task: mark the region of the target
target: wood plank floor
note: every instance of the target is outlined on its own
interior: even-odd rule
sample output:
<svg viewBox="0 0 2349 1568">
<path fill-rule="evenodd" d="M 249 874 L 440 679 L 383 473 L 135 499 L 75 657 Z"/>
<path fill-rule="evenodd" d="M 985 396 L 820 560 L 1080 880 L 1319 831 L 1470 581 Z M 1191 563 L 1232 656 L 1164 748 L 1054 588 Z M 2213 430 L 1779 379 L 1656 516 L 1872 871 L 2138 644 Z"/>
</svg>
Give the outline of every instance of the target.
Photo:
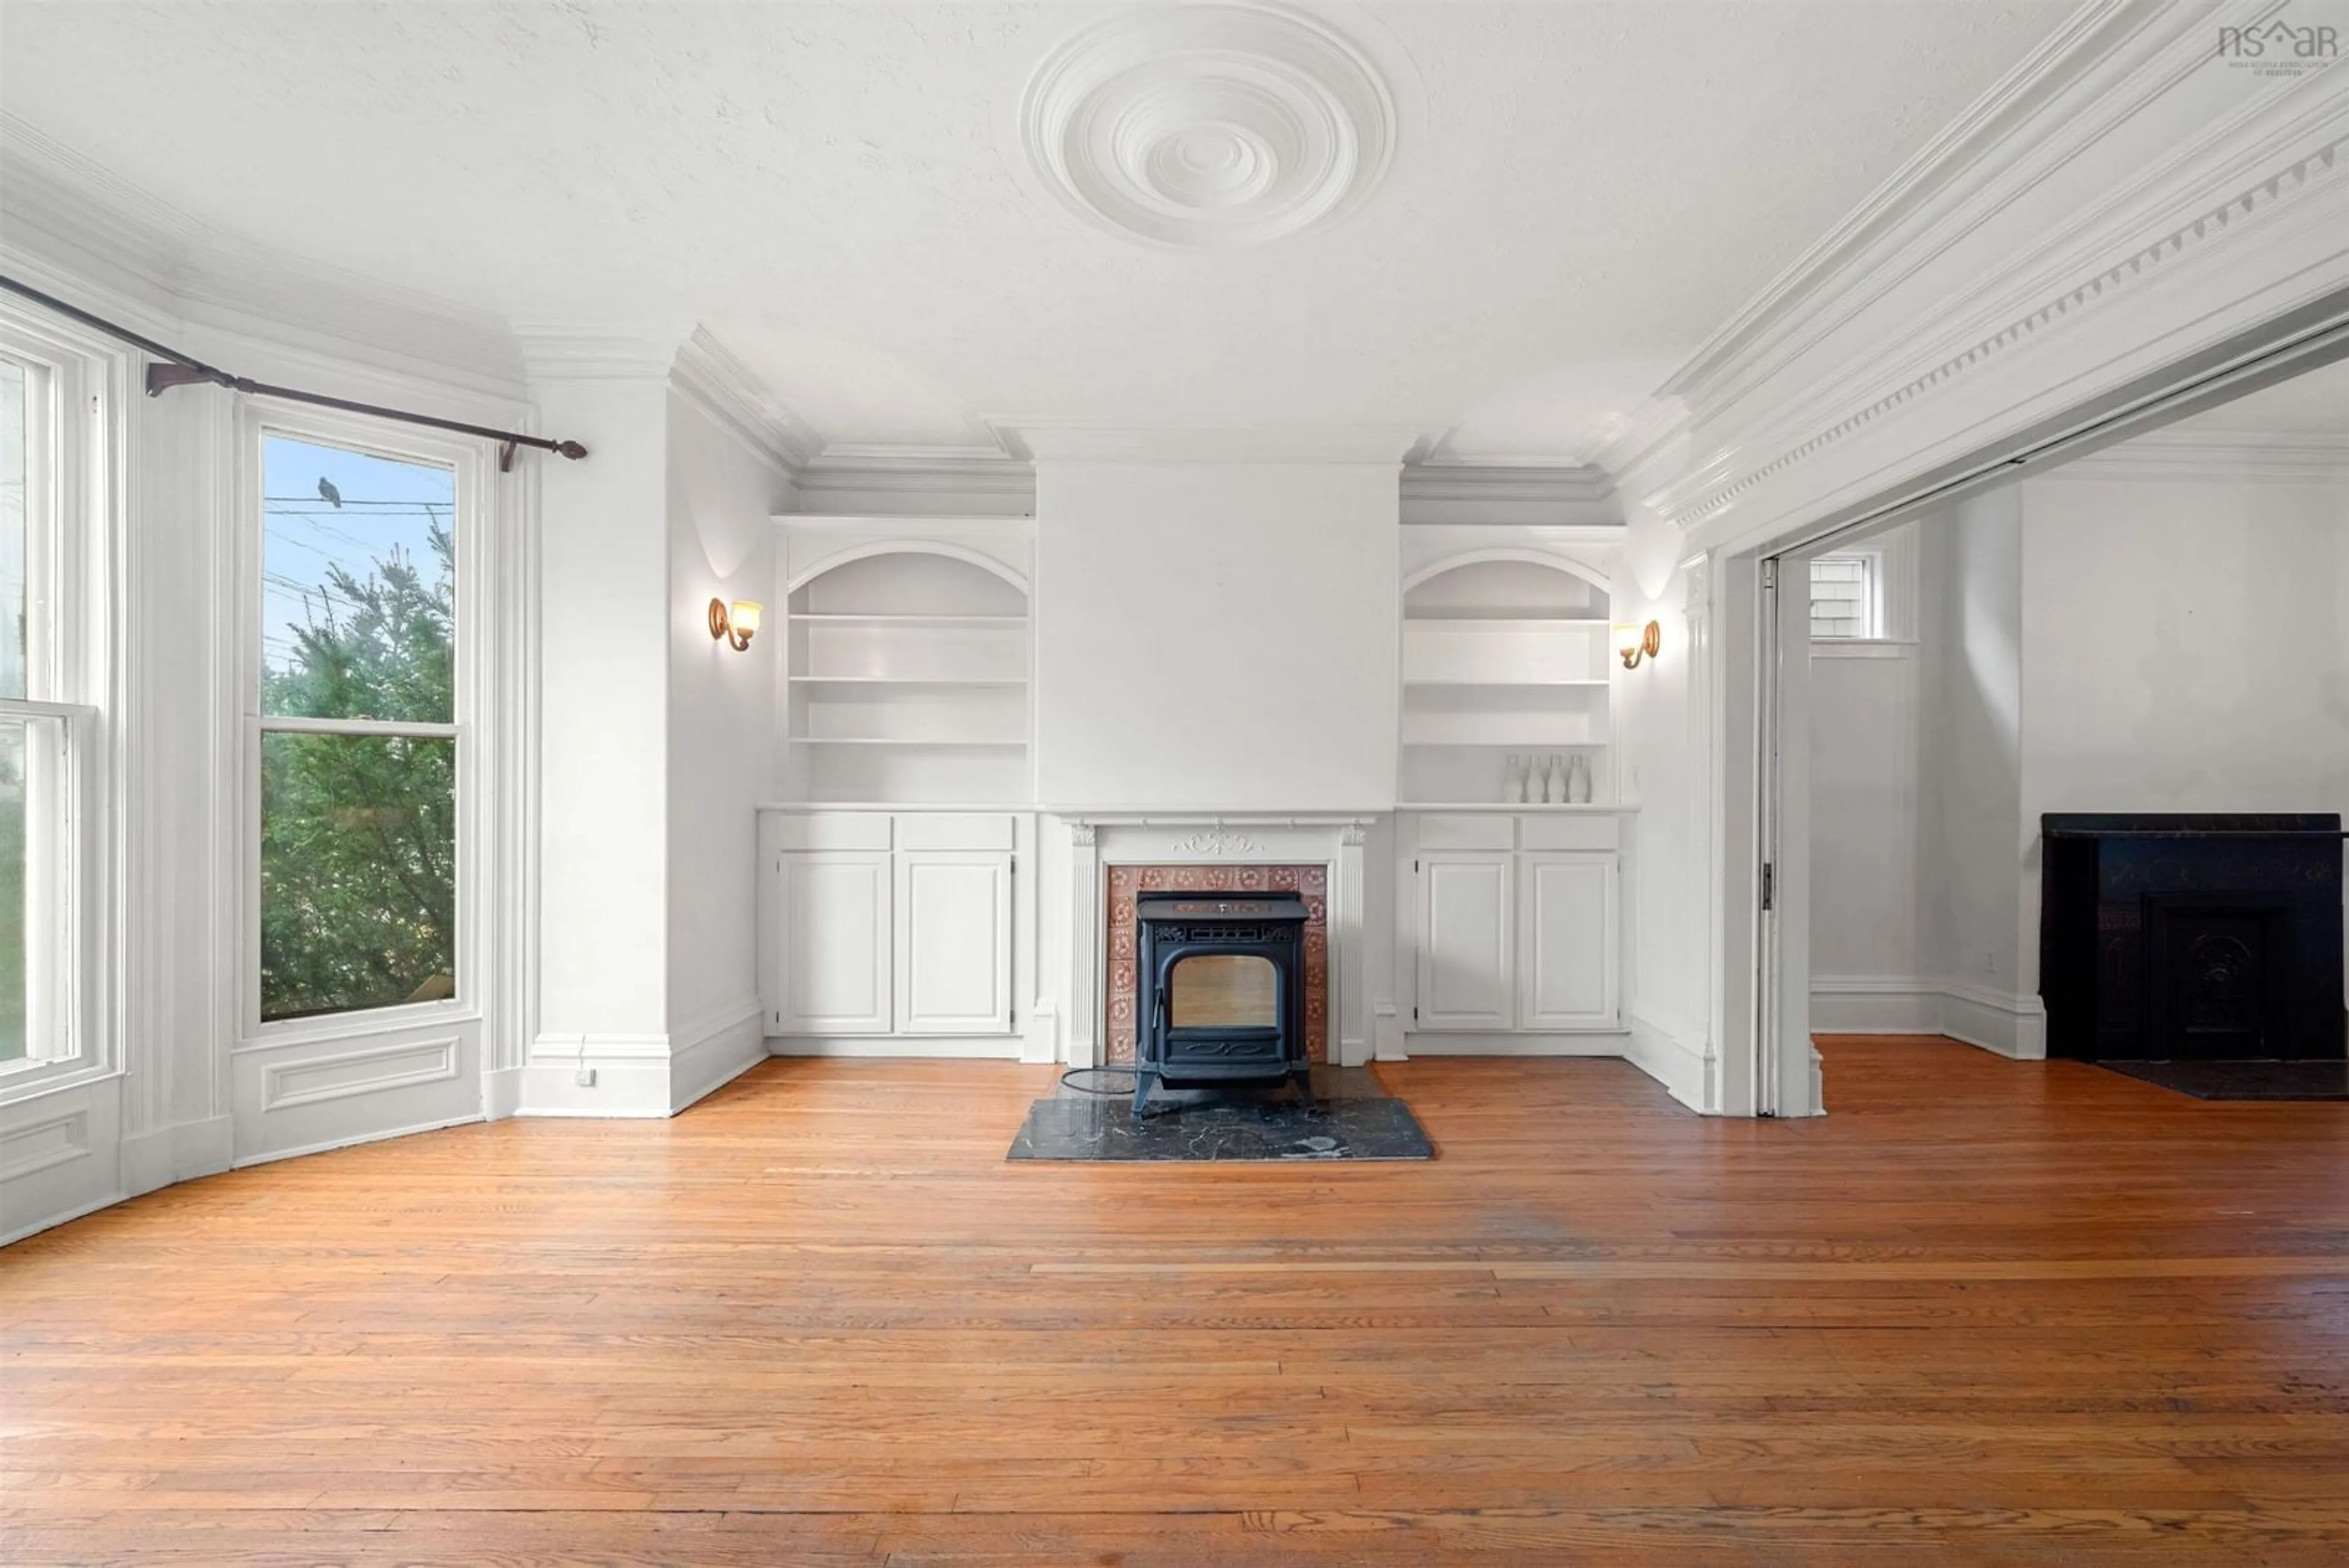
<svg viewBox="0 0 2349 1568">
<path fill-rule="evenodd" d="M 452 1130 L 209 1179 L 98 1214 L 0 1254 L 0 1562 L 38 1563 L 1169 1564 L 1572 1563 L 1670 1565 L 2349 1563 L 2349 1106 L 2203 1104 L 2087 1066 L 2007 1063 L 1947 1042 L 1828 1041 L 1830 1117 L 1792 1125 L 1702 1121 L 1616 1061 L 1423 1061 L 1381 1069 L 1440 1145 L 1434 1164 L 1353 1167 L 1006 1166 L 1000 1156 L 1047 1072 L 997 1064 L 773 1061 L 669 1124 L 518 1121 Z"/>
</svg>

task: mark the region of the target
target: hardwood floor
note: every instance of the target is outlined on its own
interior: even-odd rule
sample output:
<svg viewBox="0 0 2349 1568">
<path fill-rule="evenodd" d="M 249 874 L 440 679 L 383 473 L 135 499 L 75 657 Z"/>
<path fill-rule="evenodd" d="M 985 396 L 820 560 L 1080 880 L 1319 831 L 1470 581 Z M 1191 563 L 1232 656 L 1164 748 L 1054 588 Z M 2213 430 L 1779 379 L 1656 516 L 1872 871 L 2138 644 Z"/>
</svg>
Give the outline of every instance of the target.
<svg viewBox="0 0 2349 1568">
<path fill-rule="evenodd" d="M 1164 1564 L 1546 1563 L 1665 1566 L 2349 1563 L 2349 1106 L 2200 1103 L 2087 1066 L 2010 1063 L 1946 1042 L 1827 1041 L 1829 1117 L 1787 1125 L 1702 1121 L 1620 1062 L 1427 1060 L 1381 1069 L 1440 1145 L 1434 1164 L 1351 1167 L 1006 1166 L 1000 1156 L 1048 1072 L 994 1064 L 773 1061 L 673 1123 L 506 1121 L 273 1165 L 166 1190 L 0 1252 L 0 1562 L 32 1563 Z"/>
</svg>

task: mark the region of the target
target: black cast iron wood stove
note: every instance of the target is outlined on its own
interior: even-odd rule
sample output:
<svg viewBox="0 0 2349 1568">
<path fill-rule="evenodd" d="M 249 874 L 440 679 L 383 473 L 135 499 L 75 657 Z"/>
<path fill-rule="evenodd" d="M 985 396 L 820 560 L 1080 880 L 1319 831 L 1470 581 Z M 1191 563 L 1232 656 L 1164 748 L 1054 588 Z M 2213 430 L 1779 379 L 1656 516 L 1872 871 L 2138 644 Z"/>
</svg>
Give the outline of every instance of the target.
<svg viewBox="0 0 2349 1568">
<path fill-rule="evenodd" d="M 1305 1023 L 1305 930 L 1310 914 L 1301 898 L 1285 894 L 1239 896 L 1174 892 L 1144 892 L 1138 898 L 1136 1085 L 1133 1114 L 1139 1120 L 1156 1084 L 1175 1087 L 1288 1079 L 1309 1109 L 1313 1106 Z"/>
</svg>

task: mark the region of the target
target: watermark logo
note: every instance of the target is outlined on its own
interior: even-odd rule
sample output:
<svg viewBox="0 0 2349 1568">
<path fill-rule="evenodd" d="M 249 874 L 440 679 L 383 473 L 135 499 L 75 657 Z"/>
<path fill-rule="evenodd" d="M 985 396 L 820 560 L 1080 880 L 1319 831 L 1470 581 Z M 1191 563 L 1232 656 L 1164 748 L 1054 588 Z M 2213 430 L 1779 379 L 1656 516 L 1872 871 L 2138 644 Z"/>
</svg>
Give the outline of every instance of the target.
<svg viewBox="0 0 2349 1568">
<path fill-rule="evenodd" d="M 2341 48 L 2340 28 L 2328 25 L 2298 26 L 2278 17 L 2254 26 L 2219 27 L 2217 48 L 2219 57 L 2231 67 L 2263 76 L 2295 77 L 2313 73 L 2339 58 Z"/>
</svg>

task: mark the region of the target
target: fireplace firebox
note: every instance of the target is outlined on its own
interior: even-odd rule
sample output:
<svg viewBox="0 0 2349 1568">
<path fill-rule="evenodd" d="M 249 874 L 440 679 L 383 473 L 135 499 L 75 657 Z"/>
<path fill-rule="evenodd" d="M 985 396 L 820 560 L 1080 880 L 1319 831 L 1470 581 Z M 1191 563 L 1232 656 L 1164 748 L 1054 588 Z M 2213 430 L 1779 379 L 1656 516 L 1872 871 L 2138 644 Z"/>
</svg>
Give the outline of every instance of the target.
<svg viewBox="0 0 2349 1568">
<path fill-rule="evenodd" d="M 2339 1059 L 2344 1055 L 2342 818 L 2336 814 L 2049 814 L 2043 818 L 2041 990 L 2047 1012 L 2049 1055 L 2089 1061 L 2179 1062 Z"/>
<path fill-rule="evenodd" d="M 1154 1087 L 1209 1086 L 1246 1082 L 1288 1080 L 1309 1108 L 1312 1103 L 1306 1031 L 1305 942 L 1309 909 L 1296 895 L 1239 896 L 1147 890 L 1138 896 L 1136 1082 L 1133 1115 L 1141 1118 Z"/>
</svg>

